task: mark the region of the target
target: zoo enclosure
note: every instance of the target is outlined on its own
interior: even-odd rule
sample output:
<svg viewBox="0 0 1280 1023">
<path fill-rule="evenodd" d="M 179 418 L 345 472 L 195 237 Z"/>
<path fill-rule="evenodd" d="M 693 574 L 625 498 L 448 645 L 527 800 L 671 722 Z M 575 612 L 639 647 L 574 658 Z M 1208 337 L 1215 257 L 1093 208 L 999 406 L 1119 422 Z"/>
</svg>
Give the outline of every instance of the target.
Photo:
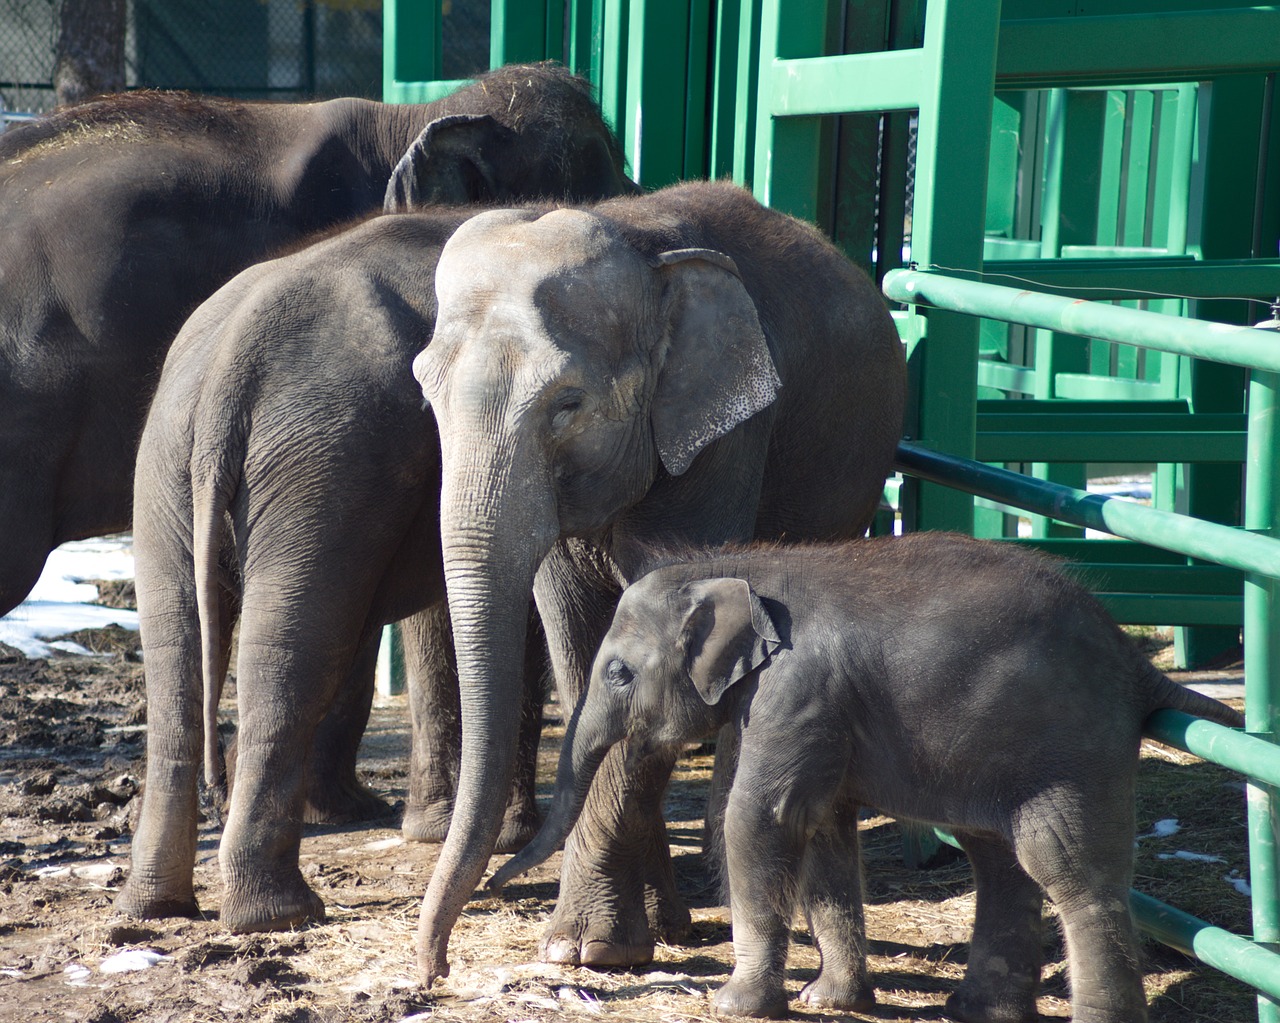
<svg viewBox="0 0 1280 1023">
<path fill-rule="evenodd" d="M 1280 263 L 1273 259 L 1280 222 L 1280 142 L 1273 100 L 1280 8 L 1198 0 L 1117 0 L 1095 15 L 1090 5 L 1034 0 L 852 0 L 745 0 L 572 0 L 525 4 L 494 0 L 490 63 L 556 58 L 591 78 L 640 182 L 652 188 L 684 177 L 733 176 L 767 204 L 819 223 L 856 260 L 880 277 L 909 258 L 931 272 L 887 281 L 912 305 L 898 317 L 912 375 L 912 442 L 900 448 L 906 525 L 1005 536 L 1012 506 L 1038 511 L 1033 540 L 1102 582 L 1102 598 L 1122 621 L 1180 625 L 1179 658 L 1197 663 L 1246 635 L 1246 737 L 1204 722 L 1159 715 L 1154 735 L 1254 775 L 1249 804 L 1256 940 L 1249 942 L 1137 897 L 1134 910 L 1152 933 L 1260 988 L 1259 1018 L 1280 1020 L 1277 959 L 1265 946 L 1278 941 L 1274 731 L 1277 708 L 1275 576 L 1275 358 L 1243 359 L 1211 328 L 1186 319 L 1153 321 L 1188 343 L 1134 356 L 1131 319 L 1117 332 L 1110 313 L 1081 330 L 1078 318 L 1012 316 L 983 284 L 961 304 L 939 268 L 1031 278 L 1035 287 L 1241 323 L 1262 318 L 1246 304 L 1207 301 L 1223 295 L 1270 298 L 1280 292 Z M 457 86 L 440 72 L 438 19 L 431 0 L 388 0 L 383 96 L 402 101 L 429 99 Z M 1156 509 L 1141 512 L 1081 491 L 1088 463 L 1157 463 Z M 1094 540 L 1057 523 L 1106 529 L 1131 540 Z M 1030 479 L 982 462 L 1029 469 Z M 1173 516 L 1174 506 L 1215 524 Z M 1262 367 L 1247 384 L 1242 364 Z M 1248 454 L 1244 506 L 1240 472 Z"/>
</svg>

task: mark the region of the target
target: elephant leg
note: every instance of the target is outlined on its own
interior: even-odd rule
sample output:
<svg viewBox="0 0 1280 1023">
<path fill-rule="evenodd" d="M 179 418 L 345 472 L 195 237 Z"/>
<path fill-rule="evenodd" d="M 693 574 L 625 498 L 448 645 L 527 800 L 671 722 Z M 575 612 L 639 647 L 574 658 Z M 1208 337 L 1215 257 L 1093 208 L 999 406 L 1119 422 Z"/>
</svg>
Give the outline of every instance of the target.
<svg viewBox="0 0 1280 1023">
<path fill-rule="evenodd" d="M 1072 798 L 1055 789 L 1054 797 L 1022 812 L 1021 820 L 1032 822 L 1015 831 L 1015 852 L 1027 872 L 1041 883 L 1058 911 L 1065 940 L 1072 997 L 1072 1019 L 1080 1023 L 1145 1023 L 1148 1017 L 1139 954 L 1129 903 L 1134 835 L 1132 785 L 1117 784 Z M 1098 763 L 1098 777 L 1115 780 L 1133 765 Z M 1075 840 L 1069 847 L 1061 839 L 1069 834 Z"/>
<path fill-rule="evenodd" d="M 461 752 L 461 734 L 458 683 L 447 603 L 439 602 L 401 623 L 409 679 L 410 711 L 413 736 L 409 778 L 409 795 L 401 832 L 407 841 L 443 842 L 452 816 Z M 546 647 L 537 613 L 531 606 L 525 657 L 525 681 L 516 769 L 496 852 L 512 852 L 526 845 L 542 823 L 536 804 L 536 769 L 548 672 Z"/>
<path fill-rule="evenodd" d="M 315 653 L 278 649 L 258 652 L 237 680 L 240 717 L 236 779 L 218 855 L 225 888 L 220 920 L 235 933 L 282 930 L 325 918 L 323 903 L 302 878 L 298 861 L 302 829 L 302 811 L 307 772 L 306 757 L 300 754 L 311 748 L 317 721 L 295 686 L 277 686 L 277 679 L 324 679 L 323 661 Z M 253 640 L 242 632 L 240 664 L 246 665 L 245 649 Z M 324 692 L 307 696 L 311 698 L 329 696 Z"/>
<path fill-rule="evenodd" d="M 1039 1018 L 1034 1004 L 1042 966 L 1041 926 L 1042 894 L 1038 884 L 1022 869 L 1009 846 L 1001 839 L 960 833 L 957 837 L 971 862 L 976 888 L 976 915 L 965 978 L 946 1003 L 946 1014 L 965 1023 L 1026 1023 Z"/>
<path fill-rule="evenodd" d="M 795 897 L 800 883 L 799 868 L 804 852 L 797 837 L 772 818 L 772 808 L 749 796 L 730 796 L 725 818 L 726 861 L 730 877 L 730 902 L 735 966 L 728 982 L 715 993 L 713 1003 L 719 1014 L 777 1018 L 786 1015 L 785 969 Z M 818 914 L 824 928 L 835 921 L 821 909 Z"/>
<path fill-rule="evenodd" d="M 803 989 L 800 998 L 814 1010 L 868 1012 L 875 1003 L 875 995 L 867 973 L 865 924 L 856 805 L 845 802 L 832 815 L 832 820 L 809 839 L 801 863 L 800 887 L 811 933 L 820 956 L 819 975 Z"/>
<path fill-rule="evenodd" d="M 628 769 L 623 748 L 618 747 L 605 757 L 578 821 L 565 846 L 558 901 L 542 941 L 542 956 L 550 962 L 603 966 L 631 966 L 651 961 L 654 940 L 678 941 L 687 933 L 691 918 L 676 889 L 661 802 L 675 760 L 673 755 L 653 756 Z M 615 581 L 576 567 L 563 543 L 546 558 L 536 580 L 535 590 L 563 708 L 573 707 L 584 688 L 594 654 L 606 630 L 620 590 Z"/>
<path fill-rule="evenodd" d="M 370 716 L 375 685 L 375 673 L 381 630 L 376 628 L 362 643 L 356 653 L 348 679 L 341 685 L 318 728 L 313 742 L 304 800 L 303 819 L 305 823 L 320 824 L 373 820 L 388 816 L 393 811 L 388 803 L 359 781 L 356 767 L 359 747 Z"/>
<path fill-rule="evenodd" d="M 713 772 L 709 790 L 703 837 L 702 853 L 705 866 L 709 873 L 721 879 L 721 899 L 726 905 L 729 899 L 727 870 L 725 866 L 725 853 L 723 828 L 725 810 L 736 772 L 739 746 L 739 737 L 736 729 L 731 725 L 724 725 L 717 734 Z"/>
<path fill-rule="evenodd" d="M 115 902 L 117 911 L 142 919 L 199 915 L 193 884 L 197 836 L 197 798 L 201 761 L 202 709 L 198 685 L 158 685 L 157 679 L 197 679 L 199 675 L 199 650 L 189 639 L 171 644 L 152 642 L 147 646 L 147 710 L 148 720 L 146 769 L 140 816 L 132 839 L 130 873 Z M 145 637 L 152 623 L 145 617 L 141 619 Z"/>
<path fill-rule="evenodd" d="M 412 737 L 409 777 L 409 794 L 401 828 L 405 840 L 441 843 L 447 834 L 453 811 L 461 752 L 461 725 L 458 682 L 447 604 L 441 600 L 400 623 L 407 677 Z"/>
</svg>

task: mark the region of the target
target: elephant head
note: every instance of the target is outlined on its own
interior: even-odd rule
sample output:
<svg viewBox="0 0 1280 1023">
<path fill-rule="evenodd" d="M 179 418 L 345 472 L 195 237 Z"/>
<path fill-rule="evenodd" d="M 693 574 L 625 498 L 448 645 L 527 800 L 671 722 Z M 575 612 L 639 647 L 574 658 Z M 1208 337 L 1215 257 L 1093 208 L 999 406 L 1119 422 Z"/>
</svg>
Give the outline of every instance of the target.
<svg viewBox="0 0 1280 1023">
<path fill-rule="evenodd" d="M 772 402 L 781 384 L 752 301 L 727 255 L 698 247 L 644 254 L 614 222 L 595 212 L 561 209 L 543 215 L 517 210 L 485 212 L 467 222 L 446 244 L 437 271 L 438 318 L 432 342 L 414 361 L 414 372 L 436 415 L 442 449 L 441 523 L 444 564 L 461 682 L 463 765 L 451 827 L 424 904 L 420 940 L 421 970 L 426 981 L 445 974 L 448 934 L 492 852 L 502 815 L 491 794 L 507 790 L 519 717 L 520 669 L 527 602 L 542 560 L 562 537 L 598 538 L 640 502 L 661 474 L 679 477 L 700 451 Z"/>
<path fill-rule="evenodd" d="M 698 579 L 675 588 L 662 583 L 660 572 L 641 580 L 625 592 L 595 660 L 588 689 L 573 711 L 562 748 L 552 807 L 536 838 L 494 873 L 487 886 L 494 889 L 544 861 L 561 845 L 578 818 L 596 772 L 609 749 L 624 738 L 629 744 L 628 755 L 637 757 L 656 747 L 677 745 L 709 734 L 728 719 L 730 688 L 761 667 L 782 644 L 777 627 L 762 601 L 743 578 Z"/>
</svg>

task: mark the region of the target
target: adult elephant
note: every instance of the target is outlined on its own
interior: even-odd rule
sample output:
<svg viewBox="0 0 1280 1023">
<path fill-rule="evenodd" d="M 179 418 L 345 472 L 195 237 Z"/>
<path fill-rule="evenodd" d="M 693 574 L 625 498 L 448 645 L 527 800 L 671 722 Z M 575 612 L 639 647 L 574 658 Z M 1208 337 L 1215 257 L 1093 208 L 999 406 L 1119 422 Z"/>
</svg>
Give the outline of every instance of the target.
<svg viewBox="0 0 1280 1023">
<path fill-rule="evenodd" d="M 349 98 L 314 104 L 250 104 L 153 91 L 118 95 L 69 108 L 0 136 L 0 534 L 0 615 L 17 606 L 33 585 L 50 550 L 64 541 L 125 529 L 130 524 L 134 454 L 166 350 L 190 311 L 238 271 L 311 234 L 377 209 L 386 198 L 393 206 L 521 197 L 597 197 L 637 191 L 625 175 L 623 159 L 583 81 L 552 64 L 501 68 L 439 102 L 402 107 Z M 364 723 L 359 706 L 335 710 L 335 727 L 323 730 L 340 748 L 315 760 L 322 774 L 350 761 Z M 350 793 L 341 807 L 312 807 L 317 817 L 362 815 L 374 803 L 352 777 L 317 779 L 319 791 Z"/>
<path fill-rule="evenodd" d="M 323 905 L 297 869 L 309 750 L 326 706 L 354 691 L 365 693 L 382 624 L 404 618 L 406 663 L 412 677 L 414 744 L 405 832 L 415 838 L 443 838 L 452 809 L 458 754 L 457 677 L 433 668 L 451 652 L 439 540 L 439 443 L 408 366 L 435 324 L 434 266 L 443 244 L 473 208 L 441 207 L 434 210 L 375 218 L 325 241 L 243 271 L 197 309 L 172 345 L 144 430 L 137 460 L 134 539 L 141 634 L 147 661 L 148 721 L 147 777 L 129 874 L 117 908 L 142 918 L 198 912 L 193 886 L 201 724 L 200 678 L 206 681 L 204 736 L 210 745 L 229 623 L 228 590 L 242 599 L 237 669 L 240 728 L 233 790 L 219 857 L 225 883 L 220 919 L 232 931 L 281 929 L 324 916 Z M 540 730 L 546 656 L 540 640 L 528 649 L 520 767 L 509 794 L 501 847 L 516 849 L 536 831 L 533 769 Z M 217 781 L 216 746 L 206 745 L 207 773 Z M 354 749 L 342 776 L 354 775 Z"/>
<path fill-rule="evenodd" d="M 461 682 L 463 759 L 454 818 L 423 904 L 419 935 L 419 969 L 424 983 L 446 974 L 449 932 L 484 870 L 502 820 L 488 793 L 505 790 L 516 743 L 525 607 L 531 587 L 541 612 L 562 701 L 575 703 L 622 586 L 648 544 L 681 540 L 700 545 L 753 538 L 826 538 L 856 535 L 871 522 L 901 429 L 906 374 L 900 341 L 876 287 L 812 227 L 758 205 L 747 192 L 726 183 L 691 183 L 585 210 L 497 211 L 472 218 L 446 244 L 435 277 L 439 306 L 434 340 L 415 361 L 414 372 L 434 410 L 442 445 L 441 525 L 445 573 Z M 566 849 L 558 903 L 542 943 L 545 958 L 600 966 L 637 964 L 652 956 L 653 932 L 670 936 L 687 926 L 688 914 L 677 898 L 659 803 L 673 760 L 657 755 L 626 775 L 611 754 Z"/>
</svg>

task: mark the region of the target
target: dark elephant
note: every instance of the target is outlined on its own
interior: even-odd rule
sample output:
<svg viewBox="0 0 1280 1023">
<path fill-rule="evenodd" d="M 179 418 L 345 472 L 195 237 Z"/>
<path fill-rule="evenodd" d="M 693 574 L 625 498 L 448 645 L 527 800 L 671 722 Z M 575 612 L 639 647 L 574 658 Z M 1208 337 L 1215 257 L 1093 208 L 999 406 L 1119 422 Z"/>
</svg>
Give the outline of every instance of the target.
<svg viewBox="0 0 1280 1023">
<path fill-rule="evenodd" d="M 736 964 L 731 979 L 715 996 L 716 1009 L 735 1015 L 780 1016 L 786 1014 L 785 961 L 795 903 L 801 902 L 821 958 L 821 971 L 800 995 L 812 1010 L 868 1012 L 875 1000 L 866 969 L 857 823 L 861 805 L 952 830 L 972 861 L 977 889 L 976 923 L 966 975 L 946 1005 L 949 1017 L 974 1023 L 1038 1020 L 1034 999 L 1040 975 L 1041 886 L 1055 902 L 1066 938 L 1074 1020 L 1085 1023 L 1142 1023 L 1148 1016 L 1128 903 L 1134 841 L 1134 789 L 1143 720 L 1157 708 L 1172 708 L 1240 728 L 1239 713 L 1160 674 L 1090 594 L 1064 577 L 1049 559 L 1015 546 L 936 532 L 846 544 L 677 557 L 628 587 L 594 663 L 589 689 L 575 710 L 562 751 L 553 810 L 540 836 L 494 875 L 495 887 L 550 855 L 568 832 L 607 750 L 621 741 L 634 757 L 647 747 L 675 749 L 728 723 L 740 737 L 739 757 L 724 824 Z"/>
<path fill-rule="evenodd" d="M 447 243 L 437 271 L 438 317 L 433 343 L 415 360 L 414 371 L 435 413 L 442 449 L 441 530 L 463 706 L 463 758 L 454 818 L 422 908 L 419 969 L 425 983 L 446 974 L 448 934 L 492 853 L 502 817 L 487 794 L 506 789 L 516 744 L 525 605 L 533 587 L 563 701 L 574 703 L 627 575 L 646 545 L 675 538 L 699 544 L 764 537 L 846 537 L 862 533 L 873 517 L 901 430 L 905 375 L 902 348 L 884 303 L 873 284 L 811 226 L 765 208 L 737 186 L 704 181 L 578 210 L 491 212 L 470 219 Z M 677 898 L 658 800 L 673 761 L 662 753 L 628 776 L 611 757 L 567 849 L 558 904 L 543 943 L 543 954 L 556 961 L 624 965 L 651 957 L 654 933 L 676 935 L 690 919 Z"/>
<path fill-rule="evenodd" d="M 238 271 L 299 240 L 382 206 L 540 196 L 596 198 L 638 190 L 625 176 L 622 157 L 583 81 L 550 64 L 502 68 L 437 103 L 398 106 L 348 98 L 313 104 L 254 104 L 154 92 L 122 94 L 66 109 L 0 136 L 0 531 L 0 614 L 19 604 L 35 581 L 48 552 L 63 541 L 125 529 L 131 521 L 133 464 L 142 425 L 168 345 L 193 309 Z M 322 779 L 322 791 L 359 791 L 353 779 Z M 322 772 L 344 761 L 342 754 L 316 758 Z M 358 710 L 341 716 L 359 739 Z"/>
<path fill-rule="evenodd" d="M 435 323 L 434 266 L 442 245 L 472 210 L 445 207 L 426 212 L 380 217 L 296 253 L 246 269 L 196 310 L 171 347 L 142 436 L 136 469 L 134 535 L 139 613 L 147 670 L 148 756 L 142 813 L 132 847 L 132 869 L 116 906 L 141 918 L 197 912 L 193 888 L 201 718 L 200 677 L 204 677 L 208 773 L 215 782 L 221 769 L 213 755 L 216 704 L 233 607 L 241 607 L 236 689 L 241 713 L 235 781 L 219 857 L 226 885 L 220 920 L 235 931 L 282 929 L 323 915 L 323 906 L 298 872 L 307 755 L 326 706 L 367 698 L 381 625 L 402 618 L 413 702 L 414 758 L 405 831 L 409 837 L 442 839 L 449 823 L 459 750 L 457 677 L 435 668 L 452 660 L 439 540 L 439 443 L 409 366 Z M 533 767 L 540 730 L 546 649 L 529 646 L 519 771 L 509 796 L 502 846 L 517 849 L 536 831 Z M 357 796 L 310 787 L 312 803 L 349 805 Z M 337 776 L 355 778 L 355 747 L 331 742 L 346 758 Z"/>
</svg>

